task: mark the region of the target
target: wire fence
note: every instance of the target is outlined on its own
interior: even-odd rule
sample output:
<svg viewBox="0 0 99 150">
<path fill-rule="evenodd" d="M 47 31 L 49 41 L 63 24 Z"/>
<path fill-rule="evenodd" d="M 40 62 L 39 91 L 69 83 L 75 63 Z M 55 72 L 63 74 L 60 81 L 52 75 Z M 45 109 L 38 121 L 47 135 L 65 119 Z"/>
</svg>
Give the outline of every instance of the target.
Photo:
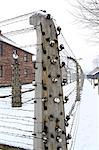
<svg viewBox="0 0 99 150">
<path fill-rule="evenodd" d="M 34 130 L 34 124 L 36 119 L 36 123 L 41 124 L 43 123 L 41 122 L 37 122 L 36 117 L 34 111 L 34 106 L 35 106 L 37 102 L 37 98 L 36 99 L 35 96 L 35 87 L 37 83 L 34 84 L 30 83 L 32 84 L 22 85 L 21 94 L 21 96 L 22 106 L 18 108 L 19 107 L 12 107 L 12 87 L 1 87 L 0 90 L 0 140 L 0 144 L 6 144 L 4 145 L 14 146 L 19 150 L 23 148 L 27 150 L 33 150 L 33 138 L 38 138 L 36 139 L 42 140 L 38 137 L 36 137 L 36 134 Z M 63 100 L 65 112 L 65 124 L 67 137 L 66 138 L 68 145 L 68 149 L 70 150 L 74 150 L 74 147 L 78 128 L 79 118 L 79 113 L 81 97 L 81 93 L 83 85 L 84 80 L 83 73 L 82 75 L 80 68 L 78 74 L 77 73 L 77 60 L 74 54 L 69 45 L 62 34 L 60 36 L 62 37 L 60 41 L 61 43 L 65 43 L 66 47 L 61 51 L 59 52 L 60 56 L 60 64 L 64 65 L 61 70 L 62 70 L 62 77 L 63 95 L 64 99 Z M 28 18 L 32 13 L 28 13 L 17 17 L 0 22 L 0 27 L 9 26 L 7 25 L 18 23 L 18 22 L 27 20 Z M 23 34 L 23 32 L 30 32 L 36 29 L 31 27 L 27 28 L 28 27 L 13 31 L 12 31 L 5 33 L 5 35 L 10 34 L 13 36 L 17 34 Z M 76 61 L 69 60 L 68 57 L 72 57 Z M 77 99 L 78 94 L 79 96 L 79 102 Z M 38 63 L 42 64 L 42 62 L 36 62 L 34 63 Z M 38 83 L 38 85 L 42 85 L 42 83 Z M 79 81 L 77 84 L 77 77 Z M 39 99 L 42 101 L 42 98 L 38 98 Z M 40 148 L 37 148 L 37 150 L 40 150 Z M 32 48 L 33 45 L 30 44 Z M 36 44 L 33 46 L 37 46 Z"/>
</svg>

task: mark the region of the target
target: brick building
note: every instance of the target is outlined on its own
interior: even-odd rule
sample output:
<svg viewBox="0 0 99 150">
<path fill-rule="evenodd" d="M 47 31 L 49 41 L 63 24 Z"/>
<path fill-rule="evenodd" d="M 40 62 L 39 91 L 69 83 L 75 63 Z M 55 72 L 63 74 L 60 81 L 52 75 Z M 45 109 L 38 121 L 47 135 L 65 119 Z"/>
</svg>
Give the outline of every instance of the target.
<svg viewBox="0 0 99 150">
<path fill-rule="evenodd" d="M 12 71 L 13 57 L 13 53 L 15 53 L 20 57 L 18 57 L 20 73 L 20 80 L 21 84 L 30 83 L 34 80 L 34 69 L 32 59 L 32 54 L 28 52 L 26 52 L 26 51 L 19 48 L 11 41 L 6 38 L 1 34 L 0 35 L 0 86 L 2 86 L 11 85 L 12 77 Z"/>
</svg>

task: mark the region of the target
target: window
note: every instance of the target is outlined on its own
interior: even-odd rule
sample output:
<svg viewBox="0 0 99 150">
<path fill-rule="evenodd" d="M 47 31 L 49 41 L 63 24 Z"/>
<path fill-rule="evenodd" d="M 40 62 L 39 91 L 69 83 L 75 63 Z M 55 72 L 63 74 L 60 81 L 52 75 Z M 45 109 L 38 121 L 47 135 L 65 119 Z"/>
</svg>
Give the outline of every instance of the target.
<svg viewBox="0 0 99 150">
<path fill-rule="evenodd" d="M 3 45 L 0 41 L 0 55 L 3 55 Z"/>
<path fill-rule="evenodd" d="M 25 77 L 29 76 L 28 75 L 28 68 L 27 70 L 25 67 L 24 72 Z"/>
<path fill-rule="evenodd" d="M 0 69 L 0 77 L 3 77 L 3 66 L 1 64 Z"/>
<path fill-rule="evenodd" d="M 26 52 L 24 55 L 24 61 L 27 62 L 28 62 L 28 54 Z"/>
</svg>

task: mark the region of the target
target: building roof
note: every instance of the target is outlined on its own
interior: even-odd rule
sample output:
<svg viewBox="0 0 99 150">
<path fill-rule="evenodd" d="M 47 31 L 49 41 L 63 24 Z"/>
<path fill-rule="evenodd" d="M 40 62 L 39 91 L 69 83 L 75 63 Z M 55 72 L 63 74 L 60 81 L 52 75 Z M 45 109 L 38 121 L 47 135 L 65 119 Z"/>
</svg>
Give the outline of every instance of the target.
<svg viewBox="0 0 99 150">
<path fill-rule="evenodd" d="M 96 68 L 92 70 L 89 74 L 94 75 L 99 72 L 99 67 L 96 67 Z"/>
<path fill-rule="evenodd" d="M 0 32 L 0 41 L 1 41 L 8 44 L 17 48 L 30 54 L 33 55 L 33 53 L 32 53 L 20 48 L 20 46 L 10 39 L 1 34 L 1 30 Z"/>
</svg>

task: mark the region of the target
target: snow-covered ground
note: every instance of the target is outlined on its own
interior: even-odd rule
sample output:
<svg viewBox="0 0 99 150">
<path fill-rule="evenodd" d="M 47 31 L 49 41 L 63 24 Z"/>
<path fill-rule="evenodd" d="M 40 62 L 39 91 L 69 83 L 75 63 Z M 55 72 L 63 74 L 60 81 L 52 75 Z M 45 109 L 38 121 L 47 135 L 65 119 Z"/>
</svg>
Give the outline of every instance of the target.
<svg viewBox="0 0 99 150">
<path fill-rule="evenodd" d="M 33 108 L 34 104 L 33 101 L 35 100 L 31 99 L 34 97 L 34 93 L 33 91 L 31 92 L 27 92 L 22 94 L 22 107 L 18 108 L 12 108 L 11 105 L 11 97 L 4 98 L 0 98 L 0 142 L 1 144 L 5 144 L 18 147 L 23 148 L 30 150 L 33 150 L 33 126 L 34 122 L 33 118 L 34 116 L 34 112 Z M 0 96 L 9 95 L 11 94 L 11 88 L 9 87 L 5 87 L 7 88 L 0 88 Z M 26 91 L 30 89 L 33 89 L 33 87 L 30 83 L 29 85 L 23 85 L 22 87 L 22 91 Z"/>
<path fill-rule="evenodd" d="M 99 105 L 99 94 L 98 96 L 97 91 L 94 90 L 92 85 L 91 84 L 88 80 L 85 80 L 82 96 L 81 100 L 80 113 L 80 117 L 78 131 L 76 140 L 74 149 L 72 150 L 99 150 L 99 107 L 98 109 Z"/>
<path fill-rule="evenodd" d="M 33 132 L 34 118 L 33 120 L 34 114 L 34 91 L 30 91 L 32 92 L 27 92 L 22 94 L 22 100 L 23 104 L 21 108 L 12 108 L 11 105 L 11 97 L 4 98 L 0 98 L 0 143 L 2 144 L 6 144 L 10 145 L 15 146 L 29 150 L 33 150 Z M 82 93 L 81 103 L 77 102 L 75 109 L 71 117 L 72 122 L 71 120 L 68 124 L 72 125 L 66 128 L 67 132 L 73 134 L 71 130 L 74 128 L 73 133 L 78 127 L 77 137 L 75 142 L 75 139 L 71 139 L 69 143 L 68 150 L 98 150 L 99 148 L 99 121 L 98 116 L 99 112 L 98 108 L 99 104 L 98 99 L 99 101 L 99 97 L 97 93 L 93 88 L 89 81 L 85 80 L 84 87 Z M 64 96 L 68 96 L 69 97 L 69 101 L 65 105 L 65 110 L 66 114 L 68 114 L 73 103 L 74 103 L 76 96 L 76 83 L 74 82 L 65 86 L 63 89 Z M 0 88 L 0 96 L 7 95 L 11 94 L 11 88 L 7 87 L 8 88 Z M 22 91 L 25 91 L 29 89 L 33 89 L 34 87 L 30 84 L 28 85 L 23 85 L 22 87 Z M 79 117 L 80 117 L 79 124 L 79 126 L 77 126 Z M 74 116 L 75 120 L 73 121 Z M 76 113 L 76 109 L 77 107 L 77 111 Z M 75 143 L 74 145 L 72 144 Z"/>
<path fill-rule="evenodd" d="M 11 97 L 4 98 L 0 98 L 0 143 L 18 147 L 23 148 L 30 150 L 33 150 L 33 132 L 34 118 L 33 120 L 34 114 L 34 99 L 31 98 L 34 98 L 34 91 L 30 91 L 32 92 L 27 92 L 22 94 L 22 107 L 18 108 L 12 108 L 11 105 Z M 72 101 L 76 99 L 72 97 L 75 97 L 75 82 L 73 82 L 70 84 L 65 86 L 64 89 L 64 96 L 68 96 L 71 100 L 70 104 L 68 102 L 68 107 L 65 107 L 67 113 L 68 113 L 71 106 L 70 105 Z M 5 87 L 7 88 L 0 88 L 0 96 L 11 95 L 11 88 L 9 87 Z M 31 83 L 27 85 L 23 85 L 22 87 L 22 91 L 26 91 L 30 89 L 34 89 L 34 88 Z"/>
</svg>

